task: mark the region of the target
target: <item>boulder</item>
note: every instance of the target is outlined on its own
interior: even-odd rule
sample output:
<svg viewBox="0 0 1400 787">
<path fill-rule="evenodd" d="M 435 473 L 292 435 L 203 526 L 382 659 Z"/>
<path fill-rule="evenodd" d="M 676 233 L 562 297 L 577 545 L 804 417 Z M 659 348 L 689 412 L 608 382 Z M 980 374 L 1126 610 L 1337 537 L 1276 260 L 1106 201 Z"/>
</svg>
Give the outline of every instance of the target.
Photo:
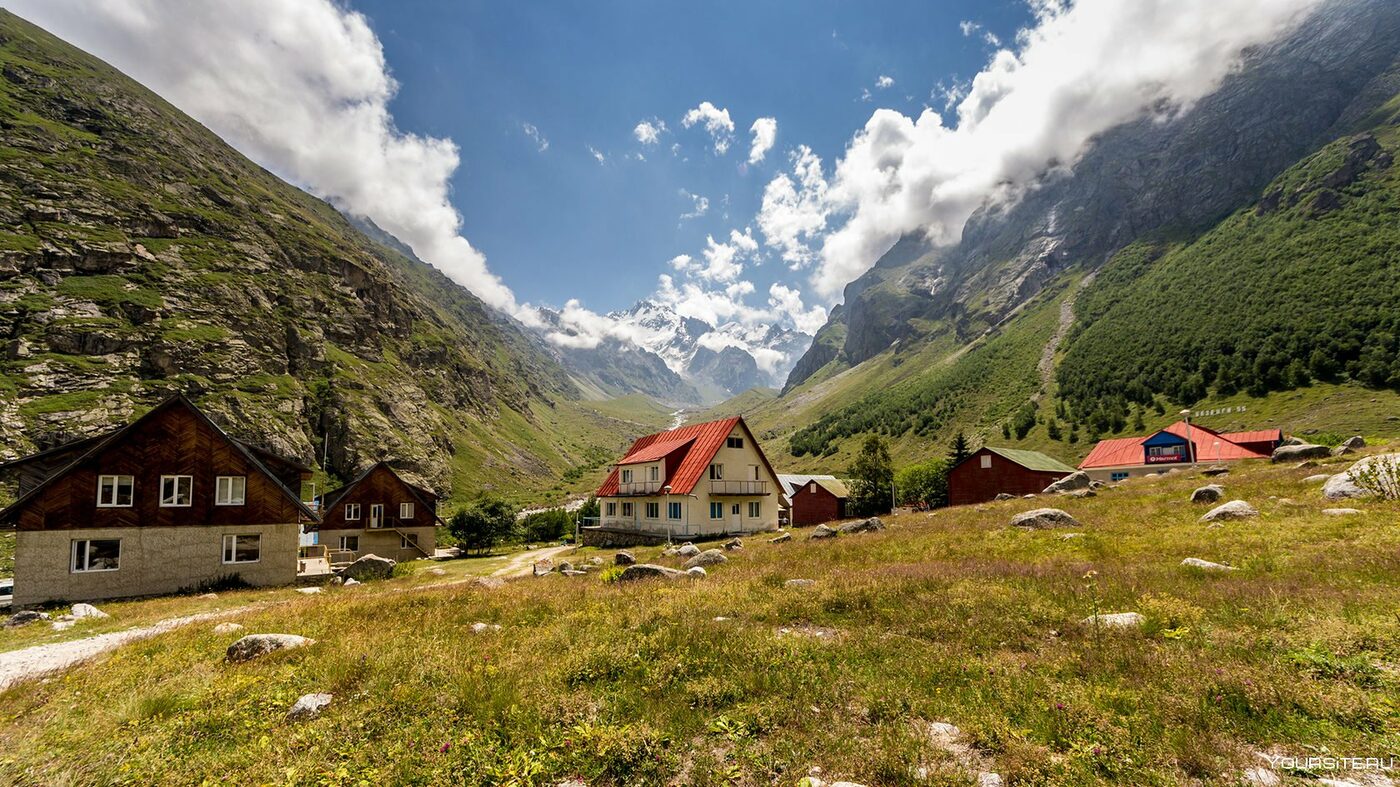
<svg viewBox="0 0 1400 787">
<path fill-rule="evenodd" d="M 1081 524 L 1073 517 L 1063 510 L 1052 508 L 1040 508 L 1018 514 L 1011 519 L 1010 526 L 1031 529 L 1040 529 L 1060 527 L 1077 527 Z"/>
<path fill-rule="evenodd" d="M 1050 484 L 1042 492 L 1046 494 L 1058 494 L 1078 490 L 1088 489 L 1092 482 L 1088 474 L 1081 470 L 1072 473 Z"/>
<path fill-rule="evenodd" d="M 1322 492 L 1324 497 L 1329 500 L 1340 500 L 1370 497 L 1369 493 L 1354 482 L 1348 473 L 1344 472 L 1328 477 L 1323 486 Z"/>
<path fill-rule="evenodd" d="M 1087 617 L 1081 621 L 1082 624 L 1091 626 L 1096 624 L 1110 629 L 1128 629 L 1141 627 L 1144 622 L 1143 616 L 1135 612 L 1123 612 L 1121 613 L 1110 613 Z"/>
<path fill-rule="evenodd" d="M 214 626 L 213 633 L 221 636 L 235 633 L 244 630 L 244 626 L 240 624 L 232 622 L 223 622 Z"/>
<path fill-rule="evenodd" d="M 301 648 L 313 644 L 315 640 L 296 635 L 286 634 L 255 634 L 244 636 L 228 647 L 225 659 L 230 662 L 244 662 L 277 651 Z"/>
<path fill-rule="evenodd" d="M 362 582 L 369 580 L 389 578 L 397 564 L 395 560 L 378 556 L 374 554 L 366 554 L 355 561 L 340 571 L 341 578 L 352 578 Z"/>
<path fill-rule="evenodd" d="M 1091 498 L 1097 496 L 1097 492 L 1091 488 L 1084 488 L 1063 493 L 1063 497 L 1078 498 Z"/>
<path fill-rule="evenodd" d="M 993 500 L 998 502 L 1015 499 L 1015 496 L 1004 492 L 996 494 Z"/>
<path fill-rule="evenodd" d="M 597 567 L 602 566 L 604 562 L 602 558 L 598 556 L 591 556 L 586 562 L 587 566 Z"/>
<path fill-rule="evenodd" d="M 47 613 L 31 610 L 22 610 L 9 616 L 3 625 L 7 628 L 12 628 L 29 624 L 41 620 L 49 620 L 51 616 Z"/>
<path fill-rule="evenodd" d="M 635 564 L 625 568 L 618 578 L 620 582 L 655 578 L 672 579 L 681 576 L 685 573 L 672 568 L 651 564 Z"/>
<path fill-rule="evenodd" d="M 287 721 L 299 721 L 317 717 L 323 709 L 328 706 L 333 699 L 333 695 L 326 693 L 313 693 L 303 695 L 296 701 L 286 715 Z"/>
<path fill-rule="evenodd" d="M 837 528 L 842 534 L 848 534 L 879 531 L 886 527 L 879 517 L 871 517 L 867 519 L 848 523 L 841 525 Z"/>
<path fill-rule="evenodd" d="M 73 604 L 71 609 L 71 613 L 74 619 L 97 618 L 107 618 L 111 616 L 90 604 L 84 603 Z"/>
<path fill-rule="evenodd" d="M 1090 484 L 1090 489 L 1097 490 L 1105 488 L 1109 485 L 1104 482 L 1099 480 L 1093 480 Z"/>
<path fill-rule="evenodd" d="M 701 579 L 707 577 L 707 572 L 705 568 L 697 565 L 698 566 L 692 566 L 686 569 L 685 575 L 694 578 Z"/>
<path fill-rule="evenodd" d="M 1320 483 L 1326 481 L 1333 476 L 1326 474 L 1315 474 L 1305 477 L 1303 480 L 1304 483 Z"/>
<path fill-rule="evenodd" d="M 1279 447 L 1287 447 L 1303 445 L 1306 443 L 1303 440 L 1295 436 L 1287 436 L 1279 443 Z"/>
<path fill-rule="evenodd" d="M 1237 570 L 1234 567 L 1197 558 L 1189 557 L 1183 560 L 1181 565 L 1206 571 L 1225 572 Z"/>
<path fill-rule="evenodd" d="M 75 621 L 71 620 L 56 620 L 50 625 L 54 631 L 64 631 L 70 629 L 75 625 Z"/>
<path fill-rule="evenodd" d="M 679 554 L 679 548 L 673 546 L 665 548 L 661 553 L 660 556 L 664 558 L 677 557 Z"/>
<path fill-rule="evenodd" d="M 558 565 L 557 570 L 562 573 L 565 572 L 574 571 L 575 569 L 574 565 L 569 561 L 561 561 Z"/>
<path fill-rule="evenodd" d="M 1213 477 L 1228 474 L 1230 469 L 1224 465 L 1215 465 L 1201 470 L 1201 475 L 1209 477 Z"/>
<path fill-rule="evenodd" d="M 1305 443 L 1296 445 L 1281 445 L 1272 453 L 1271 460 L 1274 463 L 1324 458 L 1331 455 L 1331 450 L 1327 446 Z"/>
<path fill-rule="evenodd" d="M 1258 510 L 1244 500 L 1233 500 L 1216 507 L 1201 517 L 1200 521 L 1211 522 L 1246 518 L 1259 516 Z"/>
<path fill-rule="evenodd" d="M 1338 445 L 1332 452 L 1332 456 L 1341 456 L 1353 453 L 1364 447 L 1366 443 L 1363 437 L 1358 435 L 1349 438 Z"/>
<path fill-rule="evenodd" d="M 783 532 L 778 535 L 770 539 L 769 538 L 769 543 L 784 543 L 792 540 L 792 535 L 788 532 Z"/>
<path fill-rule="evenodd" d="M 309 595 L 319 594 L 322 592 L 322 588 L 318 586 L 299 588 L 296 591 L 302 594 Z"/>
<path fill-rule="evenodd" d="M 363 584 L 353 578 L 349 578 L 344 580 L 342 584 L 346 587 L 356 586 L 361 584 Z"/>
<path fill-rule="evenodd" d="M 1400 492 L 1400 453 L 1372 455 L 1357 461 L 1345 472 L 1335 475 L 1328 479 L 1323 488 L 1324 497 L 1331 500 L 1372 497 L 1374 492 L 1358 483 L 1359 480 L 1367 480 L 1367 486 L 1375 485 Z"/>
<path fill-rule="evenodd" d="M 686 558 L 690 558 L 700 554 L 701 550 L 692 543 L 686 543 L 677 549 L 677 555 Z"/>
<path fill-rule="evenodd" d="M 827 539 L 836 537 L 838 532 L 824 524 L 820 524 L 815 527 L 809 536 L 809 540 Z"/>
<path fill-rule="evenodd" d="M 627 566 L 636 564 L 636 558 L 630 551 L 620 551 L 614 555 L 614 565 Z"/>
<path fill-rule="evenodd" d="M 784 582 L 784 587 L 796 589 L 804 589 L 813 587 L 815 584 L 814 580 L 808 579 L 790 579 Z"/>
<path fill-rule="evenodd" d="M 1328 516 L 1344 516 L 1361 515 L 1363 511 L 1353 508 L 1328 508 L 1321 511 L 1322 514 Z"/>
<path fill-rule="evenodd" d="M 1217 484 L 1211 484 L 1195 489 L 1190 498 L 1191 503 L 1216 503 L 1224 497 L 1224 491 L 1223 487 Z"/>
<path fill-rule="evenodd" d="M 686 570 L 696 567 L 705 567 L 717 565 L 728 561 L 722 550 L 716 549 L 708 549 L 690 558 L 683 566 Z"/>
</svg>

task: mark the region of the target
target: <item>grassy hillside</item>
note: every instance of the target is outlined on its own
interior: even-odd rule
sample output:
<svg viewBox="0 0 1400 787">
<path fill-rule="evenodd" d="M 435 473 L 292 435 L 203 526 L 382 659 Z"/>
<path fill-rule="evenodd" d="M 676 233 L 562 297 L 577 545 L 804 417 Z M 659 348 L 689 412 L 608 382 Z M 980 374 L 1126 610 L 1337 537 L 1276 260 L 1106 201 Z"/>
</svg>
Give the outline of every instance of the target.
<svg viewBox="0 0 1400 787">
<path fill-rule="evenodd" d="M 703 580 L 615 585 L 591 576 L 526 579 L 498 589 L 463 585 L 398 593 L 431 579 L 423 574 L 304 598 L 290 590 L 222 594 L 219 600 L 191 599 L 106 605 L 114 619 L 81 624 L 95 631 L 211 605 L 282 602 L 237 617 L 250 631 L 307 634 L 317 644 L 243 665 L 225 664 L 222 653 L 237 635 L 215 635 L 209 622 L 129 646 L 57 680 L 14 687 L 0 696 L 0 780 L 12 783 L 196 783 L 216 772 L 249 783 L 555 784 L 575 776 L 591 784 L 794 784 L 816 766 L 824 777 L 884 785 L 963 785 L 970 779 L 927 733 L 929 722 L 949 722 L 963 730 L 977 765 L 1018 784 L 1231 784 L 1262 762 L 1256 753 L 1380 755 L 1400 748 L 1400 623 L 1398 503 L 1366 503 L 1358 517 L 1330 517 L 1305 468 L 1241 465 L 1223 480 L 1230 496 L 1254 502 L 1262 516 L 1209 528 L 1185 498 L 1201 481 L 1185 474 L 1130 482 L 1089 499 L 1056 501 L 1080 520 L 1083 537 L 1007 528 L 1010 515 L 1044 503 L 1024 500 L 894 518 L 885 532 L 775 545 L 755 537 Z M 294 724 L 283 717 L 298 695 L 326 691 L 335 699 L 318 719 Z M 1139 611 L 1147 621 L 1138 631 L 1099 630 L 1079 622 L 1095 612 Z M 1213 575 L 1179 565 L 1186 556 L 1231 563 L 1238 571 Z M 30 628 L 0 632 L 0 649 L 35 641 Z M 499 624 L 501 630 L 471 634 L 473 622 Z M 810 589 L 784 587 L 796 577 L 815 581 Z"/>
</svg>

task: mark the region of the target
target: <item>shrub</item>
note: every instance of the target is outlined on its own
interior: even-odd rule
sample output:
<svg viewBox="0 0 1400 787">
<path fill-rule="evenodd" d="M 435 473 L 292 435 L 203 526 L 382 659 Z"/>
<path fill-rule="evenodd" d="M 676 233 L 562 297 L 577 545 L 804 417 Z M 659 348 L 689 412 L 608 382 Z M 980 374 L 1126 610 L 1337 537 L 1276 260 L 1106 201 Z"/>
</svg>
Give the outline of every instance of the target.
<svg viewBox="0 0 1400 787">
<path fill-rule="evenodd" d="M 1383 499 L 1390 500 L 1400 500 L 1400 456 L 1392 455 L 1370 457 L 1360 468 L 1349 471 L 1350 478 L 1357 486 Z"/>
</svg>

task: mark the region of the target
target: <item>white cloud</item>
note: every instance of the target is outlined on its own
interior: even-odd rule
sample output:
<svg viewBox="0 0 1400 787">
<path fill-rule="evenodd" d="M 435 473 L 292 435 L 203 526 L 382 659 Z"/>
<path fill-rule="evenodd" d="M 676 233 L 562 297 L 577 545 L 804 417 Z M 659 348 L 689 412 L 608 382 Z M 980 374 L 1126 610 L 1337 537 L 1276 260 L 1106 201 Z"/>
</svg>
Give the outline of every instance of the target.
<svg viewBox="0 0 1400 787">
<path fill-rule="evenodd" d="M 774 283 L 769 288 L 769 306 L 775 313 L 787 316 L 798 330 L 810 334 L 815 334 L 827 321 L 827 311 L 820 306 L 814 306 L 808 309 L 804 309 L 802 296 L 797 289 Z"/>
<path fill-rule="evenodd" d="M 891 77 L 886 75 L 880 75 L 876 81 L 876 88 L 882 90 L 891 87 L 895 84 L 895 80 Z"/>
<path fill-rule="evenodd" d="M 633 131 L 634 137 L 644 146 L 654 145 L 658 143 L 662 134 L 668 131 L 665 122 L 659 119 L 654 118 L 649 120 L 643 120 L 636 125 Z"/>
<path fill-rule="evenodd" d="M 1183 108 L 1213 91 L 1239 61 L 1243 49 L 1275 39 L 1321 0 L 1135 0 L 1079 0 L 1073 4 L 1036 0 L 1036 26 L 1017 34 L 1017 51 L 999 50 L 958 105 L 956 127 L 945 127 L 939 114 L 927 109 L 915 119 L 888 109 L 876 109 L 838 164 L 827 196 L 833 210 L 849 217 L 839 229 L 826 237 L 813 283 L 822 297 L 836 298 L 844 285 L 865 271 L 903 234 L 922 230 L 934 244 L 956 243 L 970 214 L 989 201 L 1013 201 L 1051 167 L 1073 165 L 1094 136 L 1114 126 L 1151 113 Z"/>
<path fill-rule="evenodd" d="M 601 165 L 606 163 L 606 157 L 602 152 L 588 144 L 587 149 L 596 162 Z"/>
<path fill-rule="evenodd" d="M 535 125 L 526 122 L 522 124 L 522 130 L 528 138 L 534 142 L 540 152 L 544 152 L 548 150 L 550 144 L 548 140 L 539 130 Z"/>
<path fill-rule="evenodd" d="M 703 196 L 692 194 L 681 188 L 680 195 L 691 200 L 692 204 L 691 210 L 683 214 L 679 217 L 681 221 L 689 220 L 703 216 L 709 211 L 709 199 Z"/>
<path fill-rule="evenodd" d="M 982 28 L 980 24 L 976 22 L 968 20 L 964 20 L 960 22 L 960 28 L 961 32 L 964 37 L 970 37 Z"/>
<path fill-rule="evenodd" d="M 738 247 L 733 244 L 716 241 L 712 235 L 707 235 L 705 248 L 703 252 L 705 264 L 694 271 L 697 276 L 710 281 L 725 282 L 733 281 L 743 272 L 743 266 Z"/>
<path fill-rule="evenodd" d="M 513 293 L 488 269 L 485 257 L 460 234 L 462 218 L 449 200 L 450 180 L 459 163 L 458 147 L 450 140 L 399 131 L 388 108 L 397 86 L 389 74 L 381 44 L 364 16 L 330 0 L 230 0 L 226 2 L 170 3 L 153 0 L 10 0 L 7 8 L 116 66 L 200 121 L 250 158 L 351 213 L 364 215 L 411 246 L 417 254 L 492 305 L 514 313 L 518 309 Z"/>
<path fill-rule="evenodd" d="M 702 124 L 712 140 L 715 154 L 722 155 L 726 153 L 733 139 L 735 127 L 727 109 L 719 109 L 708 101 L 702 101 L 698 106 L 688 111 L 681 122 L 685 128 L 690 128 L 697 124 Z"/>
<path fill-rule="evenodd" d="M 999 37 L 994 33 L 990 31 L 985 31 L 983 35 L 983 40 L 992 47 L 1000 47 L 1002 43 Z"/>
<path fill-rule="evenodd" d="M 809 147 L 802 145 L 789 155 L 793 166 L 793 176 L 783 173 L 774 177 L 766 186 L 757 222 L 767 245 L 780 251 L 782 259 L 793 269 L 805 267 L 813 258 L 813 252 L 809 244 L 818 239 L 826 227 L 830 208 L 827 197 L 828 185 L 823 173 L 821 160 Z"/>
<path fill-rule="evenodd" d="M 760 117 L 754 121 L 750 128 L 753 138 L 748 160 L 748 164 L 756 164 L 763 161 L 767 153 L 775 143 L 777 131 L 777 122 L 775 118 L 769 117 Z"/>
</svg>

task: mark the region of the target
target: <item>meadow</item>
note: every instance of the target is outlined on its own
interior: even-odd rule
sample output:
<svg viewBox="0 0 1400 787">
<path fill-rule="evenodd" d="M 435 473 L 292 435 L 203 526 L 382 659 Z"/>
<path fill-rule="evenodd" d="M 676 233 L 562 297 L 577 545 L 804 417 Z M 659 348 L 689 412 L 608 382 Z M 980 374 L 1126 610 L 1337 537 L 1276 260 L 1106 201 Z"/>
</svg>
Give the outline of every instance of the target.
<svg viewBox="0 0 1400 787">
<path fill-rule="evenodd" d="M 933 721 L 957 725 L 977 761 L 1012 784 L 1235 784 L 1267 754 L 1381 756 L 1400 749 L 1400 503 L 1364 502 L 1359 515 L 1330 517 L 1312 473 L 1341 471 L 1348 462 L 1327 459 L 1322 469 L 1242 463 L 1221 479 L 1229 498 L 1251 501 L 1261 516 L 1210 527 L 1187 497 L 1204 480 L 1190 473 L 1130 481 L 1086 499 L 1021 500 L 889 517 L 886 530 L 811 542 L 800 528 L 786 544 L 755 535 L 701 580 L 614 582 L 610 571 L 396 592 L 427 581 L 421 567 L 385 582 L 304 596 L 282 589 L 279 601 L 237 616 L 247 631 L 301 634 L 317 643 L 234 666 L 222 657 L 238 634 L 217 635 L 204 623 L 127 646 L 78 669 L 0 693 L 0 782 L 23 784 L 560 784 L 796 784 L 809 773 L 871 785 L 969 785 L 975 776 L 928 733 Z M 1043 504 L 1064 508 L 1083 524 L 1072 531 L 1010 529 L 1011 515 Z M 308 692 L 331 692 L 334 700 L 317 719 L 290 723 L 287 708 Z M 1096 612 L 1141 612 L 1143 627 L 1119 631 L 1080 622 Z M 1234 572 L 1205 572 L 1180 565 L 1187 556 L 1230 564 Z M 21 630 L 0 633 L 0 650 L 26 643 Z M 679 565 L 652 548 L 636 550 L 638 559 Z M 581 549 L 571 559 L 612 558 L 613 551 Z M 1287 781 L 1346 774 L 1280 772 Z M 130 615 L 122 605 L 110 605 L 112 627 Z M 455 561 L 450 570 L 466 574 L 473 561 Z M 473 634 L 475 622 L 501 626 Z"/>
</svg>

